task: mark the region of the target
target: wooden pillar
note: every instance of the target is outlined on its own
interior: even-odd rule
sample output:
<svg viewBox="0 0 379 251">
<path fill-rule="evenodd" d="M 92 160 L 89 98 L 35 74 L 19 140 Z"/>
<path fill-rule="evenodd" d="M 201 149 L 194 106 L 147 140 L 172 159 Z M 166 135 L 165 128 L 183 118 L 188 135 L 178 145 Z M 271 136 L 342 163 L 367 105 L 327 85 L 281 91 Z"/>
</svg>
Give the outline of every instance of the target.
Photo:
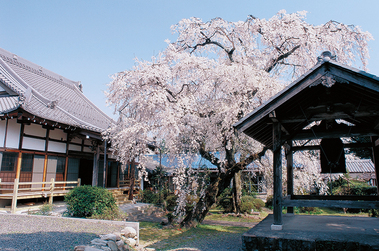
<svg viewBox="0 0 379 251">
<path fill-rule="evenodd" d="M 16 169 L 16 179 L 18 179 L 19 181 L 20 177 L 21 168 L 22 158 L 22 153 L 21 150 L 18 154 L 18 157 Z"/>
<path fill-rule="evenodd" d="M 292 145 L 292 141 L 288 141 L 287 144 L 286 151 L 287 169 L 287 195 L 292 196 L 293 194 L 293 156 Z M 293 207 L 287 207 L 287 213 L 293 213 Z"/>
<path fill-rule="evenodd" d="M 99 165 L 98 165 L 100 153 L 99 149 L 99 145 L 96 141 L 96 151 L 94 155 L 93 168 L 92 182 L 92 186 L 97 186 L 98 184 L 98 175 Z"/>
<path fill-rule="evenodd" d="M 271 226 L 271 230 L 282 230 L 282 165 L 281 142 L 281 124 L 278 122 L 273 122 L 273 153 L 274 157 L 273 162 L 273 173 L 274 177 L 273 182 L 274 187 L 273 196 L 274 218 L 274 222 Z"/>
<path fill-rule="evenodd" d="M 372 145 L 373 145 L 372 149 L 373 155 L 373 160 L 375 168 L 376 181 L 377 189 L 377 196 L 379 196 L 379 137 L 371 137 Z"/>
<path fill-rule="evenodd" d="M 104 141 L 104 160 L 103 175 L 103 188 L 107 187 L 106 186 L 106 171 L 107 167 L 106 169 L 107 165 L 107 143 L 105 139 Z"/>
</svg>

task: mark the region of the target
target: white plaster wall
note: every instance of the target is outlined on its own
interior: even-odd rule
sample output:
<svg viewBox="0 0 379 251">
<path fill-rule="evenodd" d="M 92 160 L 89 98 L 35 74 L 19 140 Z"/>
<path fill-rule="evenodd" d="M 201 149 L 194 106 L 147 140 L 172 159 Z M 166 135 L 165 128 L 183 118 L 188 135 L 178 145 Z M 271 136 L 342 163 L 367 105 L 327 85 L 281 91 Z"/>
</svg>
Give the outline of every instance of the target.
<svg viewBox="0 0 379 251">
<path fill-rule="evenodd" d="M 20 131 L 21 125 L 17 123 L 17 120 L 15 119 L 9 119 L 8 121 L 8 125 L 6 139 L 6 146 L 7 148 L 11 148 L 18 149 L 19 147 Z"/>
<path fill-rule="evenodd" d="M 83 152 L 92 152 L 92 150 L 88 147 L 84 146 L 86 147 L 83 147 Z"/>
<path fill-rule="evenodd" d="M 30 135 L 42 137 L 46 137 L 46 132 L 47 130 L 40 125 L 38 124 L 34 124 L 26 125 L 25 123 L 24 129 L 24 133 L 28 135 Z"/>
<path fill-rule="evenodd" d="M 0 147 L 4 147 L 5 134 L 6 128 L 6 120 L 0 120 Z"/>
<path fill-rule="evenodd" d="M 53 141 L 49 141 L 48 147 L 48 151 L 51 152 L 67 153 L 66 152 L 66 143 L 62 143 Z"/>
<path fill-rule="evenodd" d="M 38 139 L 34 138 L 26 137 L 27 136 L 23 137 L 23 141 L 22 146 L 23 149 L 27 149 L 34 150 L 45 151 L 45 140 Z M 8 138 L 7 141 L 8 143 Z"/>
<path fill-rule="evenodd" d="M 44 162 L 44 156 L 42 155 L 34 155 L 33 167 L 32 182 L 42 182 L 43 180 Z M 33 189 L 35 187 L 42 187 L 42 184 L 36 184 L 32 185 Z"/>
<path fill-rule="evenodd" d="M 74 143 L 82 144 L 82 139 L 78 138 L 74 138 L 70 141 Z"/>
<path fill-rule="evenodd" d="M 55 128 L 57 129 L 51 130 L 50 130 L 49 134 L 49 138 L 59 140 L 66 141 L 67 139 L 67 132 L 66 134 L 63 130 L 59 129 Z"/>
<path fill-rule="evenodd" d="M 70 144 L 69 146 L 69 150 L 74 151 L 81 151 L 81 146 L 77 145 Z"/>
<path fill-rule="evenodd" d="M 50 182 L 51 178 L 54 178 L 55 180 L 56 174 L 57 162 L 57 158 L 55 157 L 48 157 L 47 165 L 46 182 Z"/>
</svg>

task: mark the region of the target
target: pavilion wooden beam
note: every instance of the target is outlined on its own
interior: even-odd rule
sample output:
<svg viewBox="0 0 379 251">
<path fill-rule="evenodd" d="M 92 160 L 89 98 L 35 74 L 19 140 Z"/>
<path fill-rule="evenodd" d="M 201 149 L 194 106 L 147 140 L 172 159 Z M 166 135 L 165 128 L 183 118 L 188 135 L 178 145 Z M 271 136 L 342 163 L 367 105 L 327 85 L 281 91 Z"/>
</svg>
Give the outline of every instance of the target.
<svg viewBox="0 0 379 251">
<path fill-rule="evenodd" d="M 273 171 L 274 181 L 273 179 L 274 187 L 273 196 L 274 218 L 274 222 L 271 226 L 271 230 L 282 230 L 282 168 L 281 137 L 281 124 L 277 122 L 273 122 L 273 152 L 274 156 L 273 163 Z"/>
<path fill-rule="evenodd" d="M 292 151 L 294 152 L 298 151 L 311 150 L 320 150 L 320 146 L 318 145 L 306 145 L 304 146 L 292 146 Z M 348 149 L 355 148 L 372 147 L 372 143 L 371 142 L 369 143 L 355 143 L 343 144 L 343 147 Z"/>
<path fill-rule="evenodd" d="M 354 127 L 348 130 L 334 130 L 333 133 L 325 131 L 315 131 L 315 133 L 318 139 L 325 138 L 349 137 L 353 137 L 372 136 L 379 136 L 379 132 L 378 132 L 371 130 L 360 128 L 356 128 Z M 316 139 L 312 130 L 303 130 L 291 138 L 293 140 L 301 140 L 312 139 Z"/>
</svg>

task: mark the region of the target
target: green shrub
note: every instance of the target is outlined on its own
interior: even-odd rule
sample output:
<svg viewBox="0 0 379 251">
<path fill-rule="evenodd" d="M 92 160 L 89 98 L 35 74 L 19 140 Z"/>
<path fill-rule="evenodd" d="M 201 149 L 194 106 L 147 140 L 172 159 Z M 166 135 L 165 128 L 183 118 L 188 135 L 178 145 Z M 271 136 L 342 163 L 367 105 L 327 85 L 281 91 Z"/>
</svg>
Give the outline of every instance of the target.
<svg viewBox="0 0 379 251">
<path fill-rule="evenodd" d="M 53 205 L 45 202 L 40 208 L 41 214 L 44 215 L 49 215 L 52 210 L 53 212 Z"/>
<path fill-rule="evenodd" d="M 265 204 L 261 199 L 255 198 L 252 196 L 242 196 L 241 201 L 241 208 L 240 206 L 241 213 L 250 212 L 252 208 L 255 211 L 261 211 L 261 208 L 265 206 Z"/>
<path fill-rule="evenodd" d="M 232 212 L 233 210 L 233 201 L 231 196 L 227 197 L 225 197 L 220 199 L 218 204 L 223 208 L 224 212 Z"/>
<path fill-rule="evenodd" d="M 266 207 L 272 209 L 273 209 L 273 195 L 269 195 L 271 196 L 267 196 L 266 203 Z"/>
<path fill-rule="evenodd" d="M 126 219 L 127 219 L 127 214 L 123 212 L 117 207 L 115 208 L 105 208 L 101 214 L 94 214 L 90 217 L 88 217 L 92 219 L 111 220 L 115 220 L 122 221 Z"/>
<path fill-rule="evenodd" d="M 103 214 L 107 210 L 116 210 L 117 208 L 114 197 L 111 192 L 103 188 L 85 185 L 72 189 L 65 197 L 65 201 L 67 204 L 68 215 L 76 217 L 90 217 L 93 215 L 99 215 Z"/>
<path fill-rule="evenodd" d="M 147 190 L 141 190 L 139 196 L 140 194 L 141 201 L 145 203 L 157 204 L 159 200 L 159 194 L 154 192 L 155 191 Z"/>
</svg>

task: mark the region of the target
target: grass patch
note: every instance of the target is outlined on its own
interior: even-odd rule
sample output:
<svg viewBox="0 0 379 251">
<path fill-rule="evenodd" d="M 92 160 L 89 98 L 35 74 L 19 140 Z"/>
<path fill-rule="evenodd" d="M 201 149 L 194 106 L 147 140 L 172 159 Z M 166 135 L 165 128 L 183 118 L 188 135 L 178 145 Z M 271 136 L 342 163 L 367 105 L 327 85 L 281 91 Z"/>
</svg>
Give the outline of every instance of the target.
<svg viewBox="0 0 379 251">
<path fill-rule="evenodd" d="M 203 250 L 207 250 L 207 247 L 214 247 L 220 244 L 220 240 L 231 238 L 235 238 L 240 239 L 242 234 L 250 228 L 242 227 L 216 226 L 202 224 L 195 228 L 187 229 L 175 227 L 163 227 L 158 223 L 144 222 L 140 222 L 140 244 L 145 247 L 155 248 L 157 250 L 167 250 L 179 248 L 191 248 Z"/>
<path fill-rule="evenodd" d="M 238 217 L 224 214 L 223 215 L 222 210 L 216 209 L 212 209 L 211 211 L 210 209 L 210 214 L 205 217 L 205 220 L 223 221 L 238 222 L 250 222 L 254 223 L 255 222 L 259 222 L 265 218 L 270 213 L 272 213 L 272 211 L 268 209 L 264 209 L 258 214 L 260 215 L 252 215 L 251 218 Z"/>
</svg>

